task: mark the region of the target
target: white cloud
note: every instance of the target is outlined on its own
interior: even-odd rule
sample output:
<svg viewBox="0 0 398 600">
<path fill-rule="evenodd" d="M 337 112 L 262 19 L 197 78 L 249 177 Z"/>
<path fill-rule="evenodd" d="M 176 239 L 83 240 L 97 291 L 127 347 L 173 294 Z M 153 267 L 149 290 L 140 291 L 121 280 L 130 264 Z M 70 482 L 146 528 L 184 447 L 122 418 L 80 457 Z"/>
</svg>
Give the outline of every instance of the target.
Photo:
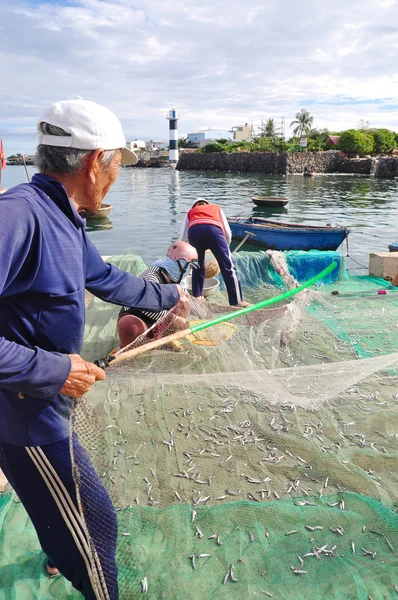
<svg viewBox="0 0 398 600">
<path fill-rule="evenodd" d="M 32 129 L 42 109 L 51 102 L 80 95 L 109 106 L 122 120 L 128 138 L 167 138 L 166 110 L 174 105 L 181 114 L 180 131 L 192 131 L 203 126 L 226 128 L 245 122 L 285 116 L 287 125 L 293 120 L 296 112 L 304 105 L 312 112 L 315 126 L 335 129 L 355 127 L 360 119 L 367 119 L 372 125 L 398 128 L 398 77 L 396 63 L 396 49 L 398 45 L 398 9 L 396 0 L 380 0 L 376 5 L 373 0 L 317 0 L 279 0 L 250 0 L 245 3 L 227 0 L 176 0 L 172 3 L 156 0 L 65 0 L 42 2 L 38 0 L 0 0 L 0 50 L 2 58 L 0 93 L 0 137 L 11 139 L 13 128 L 16 137 L 33 147 Z"/>
</svg>

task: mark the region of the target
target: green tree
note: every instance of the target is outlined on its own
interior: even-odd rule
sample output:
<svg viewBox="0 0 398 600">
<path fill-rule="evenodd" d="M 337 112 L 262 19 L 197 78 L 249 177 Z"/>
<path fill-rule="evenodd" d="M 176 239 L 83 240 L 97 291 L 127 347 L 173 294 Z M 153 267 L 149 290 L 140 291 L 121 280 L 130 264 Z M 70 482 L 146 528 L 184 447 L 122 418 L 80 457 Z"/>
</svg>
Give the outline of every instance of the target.
<svg viewBox="0 0 398 600">
<path fill-rule="evenodd" d="M 299 138 L 304 136 L 302 135 L 308 135 L 311 130 L 314 118 L 311 116 L 309 111 L 303 108 L 300 112 L 296 113 L 296 119 L 290 123 L 290 127 L 294 127 L 293 136 Z"/>
<path fill-rule="evenodd" d="M 339 142 L 339 146 L 344 152 L 349 153 L 368 154 L 374 152 L 374 140 L 371 134 L 360 131 L 353 129 L 344 131 L 341 135 Z"/>
<path fill-rule="evenodd" d="M 192 143 L 190 142 L 188 142 L 187 138 L 183 138 L 183 137 L 178 139 L 178 147 L 181 148 L 188 148 L 192 147 Z"/>
<path fill-rule="evenodd" d="M 375 152 L 378 153 L 385 153 L 389 152 L 397 147 L 395 135 L 391 130 L 380 128 L 382 129 L 371 129 L 368 133 L 372 135 L 374 140 Z"/>
<path fill-rule="evenodd" d="M 217 142 L 211 142 L 207 144 L 200 150 L 204 153 L 220 152 L 224 152 L 226 151 L 226 147 L 224 145 Z"/>
<path fill-rule="evenodd" d="M 275 121 L 273 118 L 269 118 L 266 122 L 262 124 L 260 128 L 260 132 L 258 137 L 262 137 L 267 138 L 273 142 L 277 142 L 278 138 L 277 129 Z"/>
</svg>

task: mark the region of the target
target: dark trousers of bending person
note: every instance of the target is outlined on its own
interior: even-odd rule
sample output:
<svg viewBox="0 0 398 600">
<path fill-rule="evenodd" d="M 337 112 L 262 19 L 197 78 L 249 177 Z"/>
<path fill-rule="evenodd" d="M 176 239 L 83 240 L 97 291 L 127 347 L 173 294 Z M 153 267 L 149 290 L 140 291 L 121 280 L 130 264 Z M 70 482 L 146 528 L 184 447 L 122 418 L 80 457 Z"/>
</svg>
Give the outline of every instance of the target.
<svg viewBox="0 0 398 600">
<path fill-rule="evenodd" d="M 241 286 L 226 238 L 221 228 L 215 225 L 209 224 L 199 224 L 189 227 L 188 234 L 189 243 L 197 249 L 199 268 L 192 272 L 192 292 L 193 296 L 198 297 L 202 295 L 205 277 L 205 254 L 206 250 L 210 250 L 215 257 L 219 265 L 227 290 L 230 305 L 237 305 L 242 302 L 242 295 Z"/>
</svg>

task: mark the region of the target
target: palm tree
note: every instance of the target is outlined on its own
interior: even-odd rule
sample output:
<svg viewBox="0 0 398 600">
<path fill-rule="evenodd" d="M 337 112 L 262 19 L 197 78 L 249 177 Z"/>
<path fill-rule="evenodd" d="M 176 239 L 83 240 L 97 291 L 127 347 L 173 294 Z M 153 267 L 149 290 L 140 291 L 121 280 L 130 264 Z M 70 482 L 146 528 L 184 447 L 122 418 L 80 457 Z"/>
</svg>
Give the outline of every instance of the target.
<svg viewBox="0 0 398 600">
<path fill-rule="evenodd" d="M 263 137 L 268 138 L 273 142 L 277 142 L 278 136 L 276 129 L 276 124 L 274 119 L 270 117 L 265 123 L 265 125 L 261 124 L 259 137 Z"/>
<path fill-rule="evenodd" d="M 301 111 L 296 114 L 296 120 L 292 121 L 289 127 L 295 126 L 295 129 L 293 131 L 293 136 L 299 138 L 303 136 L 303 134 L 308 135 L 311 129 L 313 122 L 314 118 L 311 116 L 309 111 L 305 109 L 301 109 Z"/>
</svg>

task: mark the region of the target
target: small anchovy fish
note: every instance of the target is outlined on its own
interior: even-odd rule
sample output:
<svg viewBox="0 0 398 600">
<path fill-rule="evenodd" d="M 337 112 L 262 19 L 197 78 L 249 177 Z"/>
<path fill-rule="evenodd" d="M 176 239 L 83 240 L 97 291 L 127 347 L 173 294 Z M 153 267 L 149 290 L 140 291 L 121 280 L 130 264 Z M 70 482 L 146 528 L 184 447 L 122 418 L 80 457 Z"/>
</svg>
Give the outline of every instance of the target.
<svg viewBox="0 0 398 600">
<path fill-rule="evenodd" d="M 202 554 L 200 554 L 199 553 L 198 558 L 206 558 L 211 556 L 211 554 L 207 554 L 206 553 Z"/>
<path fill-rule="evenodd" d="M 131 534 L 127 532 L 123 532 L 122 535 L 125 536 L 130 536 Z"/>
<path fill-rule="evenodd" d="M 307 574 L 308 572 L 304 570 L 299 569 L 295 568 L 297 567 L 291 566 L 291 569 L 295 575 L 298 575 Z"/>
<path fill-rule="evenodd" d="M 304 560 L 299 556 L 297 556 L 298 559 L 300 563 L 301 567 L 305 566 L 304 565 Z"/>
<path fill-rule="evenodd" d="M 141 590 L 143 594 L 148 592 L 148 582 L 147 577 L 144 577 L 141 581 Z"/>
<path fill-rule="evenodd" d="M 225 585 L 227 582 L 230 576 L 230 571 L 229 568 L 224 577 L 223 584 Z"/>
<path fill-rule="evenodd" d="M 321 526 L 313 526 L 305 525 L 305 528 L 310 531 L 319 531 L 323 530 L 323 527 Z"/>
<path fill-rule="evenodd" d="M 207 538 L 209 539 L 217 539 L 218 535 L 217 533 L 213 533 L 210 537 Z"/>
<path fill-rule="evenodd" d="M 195 536 L 196 534 L 199 538 L 203 538 L 204 536 L 203 532 L 202 532 L 198 526 L 196 526 L 196 531 Z"/>
<path fill-rule="evenodd" d="M 290 536 L 290 535 L 298 533 L 298 530 L 292 530 L 290 531 L 286 533 L 285 532 L 285 536 Z"/>
<path fill-rule="evenodd" d="M 261 594 L 271 598 L 272 596 L 273 595 L 269 592 L 265 591 L 261 591 Z"/>
<path fill-rule="evenodd" d="M 356 553 L 355 544 L 352 540 L 351 543 L 351 549 L 353 554 L 355 554 Z"/>
<path fill-rule="evenodd" d="M 343 534 L 344 536 L 344 529 L 340 526 L 336 527 L 338 528 L 329 528 L 329 530 L 342 536 Z"/>
<path fill-rule="evenodd" d="M 194 569 L 196 569 L 196 558 L 194 554 L 192 554 L 188 557 L 191 559 L 192 567 Z"/>
<path fill-rule="evenodd" d="M 361 548 L 364 554 L 362 555 L 367 556 L 371 556 L 373 560 L 375 559 L 377 552 L 375 551 L 371 551 L 364 548 Z"/>
<path fill-rule="evenodd" d="M 234 575 L 234 570 L 235 568 L 233 564 L 231 564 L 230 567 L 229 571 L 230 575 L 231 581 L 236 582 L 238 582 L 238 580 Z"/>
<path fill-rule="evenodd" d="M 220 546 L 222 545 L 222 543 L 220 539 L 220 536 L 217 536 L 217 545 Z"/>
<path fill-rule="evenodd" d="M 394 553 L 394 548 L 391 543 L 386 537 L 385 540 L 388 546 L 392 553 Z"/>
</svg>

